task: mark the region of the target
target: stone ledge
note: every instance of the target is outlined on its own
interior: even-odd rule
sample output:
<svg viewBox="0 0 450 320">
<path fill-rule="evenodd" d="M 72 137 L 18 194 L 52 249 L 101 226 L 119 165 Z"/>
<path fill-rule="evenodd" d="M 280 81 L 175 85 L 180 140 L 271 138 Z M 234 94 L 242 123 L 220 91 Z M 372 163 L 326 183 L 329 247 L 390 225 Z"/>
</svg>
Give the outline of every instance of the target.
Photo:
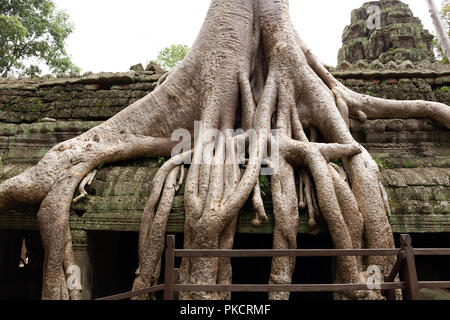
<svg viewBox="0 0 450 320">
<path fill-rule="evenodd" d="M 70 78 L 28 78 L 11 80 L 0 78 L 0 90 L 8 90 L 19 89 L 29 91 L 36 90 L 40 88 L 82 84 L 83 85 L 102 84 L 106 84 L 110 85 L 115 84 L 127 84 L 149 82 L 156 82 L 164 74 L 151 72 L 140 72 L 131 71 L 127 72 L 106 72 Z M 383 78 L 437 78 L 450 77 L 450 71 L 445 64 L 442 70 L 425 69 L 395 70 L 373 70 L 369 69 L 347 70 L 330 70 L 334 77 L 342 79 L 353 78 L 374 79 Z"/>
<path fill-rule="evenodd" d="M 123 231 L 138 232 L 142 215 L 149 193 L 149 185 L 158 168 L 152 161 L 148 160 L 145 165 L 141 163 L 131 166 L 123 167 L 115 166 L 100 170 L 91 186 L 86 189 L 90 195 L 72 207 L 70 221 L 72 230 Z M 392 212 L 390 219 L 394 232 L 450 232 L 450 168 L 417 168 L 415 169 L 392 169 L 382 171 L 382 180 L 387 188 Z M 33 230 L 37 229 L 35 215 L 38 208 L 24 208 L 26 209 L 4 212 L 0 214 L 0 229 L 18 229 Z M 270 197 L 264 197 L 266 210 L 270 221 L 258 228 L 254 228 L 251 224 L 253 217 L 251 206 L 247 203 L 241 211 L 238 226 L 238 233 L 271 233 L 273 229 L 273 217 Z M 182 188 L 175 197 L 168 225 L 168 232 L 182 232 L 184 227 L 184 201 Z M 15 175 L 26 169 L 26 165 L 8 165 L 0 167 L 0 176 L 2 180 Z M 300 220 L 299 233 L 308 233 L 306 212 L 302 210 Z M 322 222 L 320 230 L 325 233 L 328 229 Z"/>
<path fill-rule="evenodd" d="M 142 212 L 129 212 L 125 214 L 112 213 L 99 215 L 92 213 L 79 217 L 73 214 L 70 219 L 70 230 L 101 231 L 139 232 Z M 398 233 L 439 233 L 450 232 L 450 217 L 447 215 L 432 215 L 410 214 L 409 215 L 391 216 L 389 218 L 393 232 Z M 21 230 L 38 230 L 35 214 L 20 212 L 10 212 L 0 214 L 0 229 Z M 272 221 L 257 228 L 253 227 L 250 223 L 252 216 L 248 215 L 239 217 L 237 228 L 237 233 L 250 234 L 273 234 L 273 223 Z M 181 233 L 184 232 L 184 216 L 171 213 L 168 225 L 167 232 Z M 306 215 L 301 215 L 298 232 L 302 234 L 309 233 Z M 319 230 L 322 234 L 328 232 L 325 224 L 322 221 L 319 225 Z"/>
<path fill-rule="evenodd" d="M 340 79 L 347 79 L 351 78 L 364 79 L 366 80 L 394 78 L 398 79 L 401 78 L 433 78 L 450 77 L 450 71 L 445 70 L 441 71 L 422 69 L 424 70 L 359 70 L 337 71 L 332 72 L 333 76 Z"/>
<path fill-rule="evenodd" d="M 155 82 L 163 75 L 159 73 L 149 72 L 140 72 L 130 71 L 128 72 L 103 72 L 96 74 L 91 74 L 86 76 L 82 76 L 70 78 L 28 78 L 12 80 L 4 79 L 0 79 L 0 90 L 5 89 L 12 89 L 35 90 L 39 88 L 42 88 L 54 86 L 60 86 L 80 84 L 88 85 L 91 84 L 127 84 L 143 82 Z"/>
</svg>

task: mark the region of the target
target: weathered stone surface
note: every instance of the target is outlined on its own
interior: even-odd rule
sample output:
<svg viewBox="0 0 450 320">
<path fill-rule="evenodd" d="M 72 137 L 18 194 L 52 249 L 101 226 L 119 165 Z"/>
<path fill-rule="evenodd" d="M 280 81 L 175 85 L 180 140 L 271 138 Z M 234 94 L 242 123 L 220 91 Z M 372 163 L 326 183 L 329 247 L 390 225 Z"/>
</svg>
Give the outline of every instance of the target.
<svg viewBox="0 0 450 320">
<path fill-rule="evenodd" d="M 131 72 L 132 71 L 140 72 L 145 70 L 144 69 L 142 65 L 143 64 L 137 64 L 130 67 Z"/>
<path fill-rule="evenodd" d="M 19 81 L 0 84 L 0 122 L 21 124 L 38 122 L 44 118 L 53 118 L 57 120 L 95 120 L 102 121 L 106 120 L 122 110 L 129 105 L 152 91 L 161 74 L 155 74 L 151 72 L 133 72 L 124 73 L 104 73 L 68 79 L 33 79 L 26 82 Z"/>
<path fill-rule="evenodd" d="M 373 65 L 374 69 L 378 69 L 380 63 L 385 64 L 385 68 L 394 68 L 398 67 L 396 62 L 401 62 L 407 60 L 417 64 L 424 61 L 434 62 L 434 58 L 432 42 L 434 36 L 424 29 L 420 19 L 414 16 L 408 5 L 398 0 L 379 0 L 365 3 L 361 8 L 353 10 L 351 20 L 351 24 L 346 27 L 342 35 L 343 45 L 338 54 L 338 65 L 341 70 L 347 70 L 352 67 L 359 68 L 365 63 L 372 67 L 371 63 L 378 60 L 377 64 Z M 371 21 L 373 12 L 369 11 L 370 6 L 378 6 L 380 9 L 380 24 L 379 28 L 375 24 L 376 20 Z M 409 68 L 412 66 L 408 64 L 403 68 Z"/>
<path fill-rule="evenodd" d="M 145 70 L 146 71 L 150 71 L 158 73 L 165 73 L 165 70 L 160 67 L 155 61 L 150 61 L 150 62 L 147 66 Z"/>
</svg>

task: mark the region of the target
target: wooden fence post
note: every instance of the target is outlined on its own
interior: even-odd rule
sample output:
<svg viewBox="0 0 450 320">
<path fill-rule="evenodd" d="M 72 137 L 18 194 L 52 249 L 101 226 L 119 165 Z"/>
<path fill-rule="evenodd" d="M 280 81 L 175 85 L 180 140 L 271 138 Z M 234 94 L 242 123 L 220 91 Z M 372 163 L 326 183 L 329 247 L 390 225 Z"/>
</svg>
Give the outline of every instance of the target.
<svg viewBox="0 0 450 320">
<path fill-rule="evenodd" d="M 173 286 L 175 281 L 174 277 L 175 273 L 174 271 L 175 255 L 175 235 L 168 235 L 166 239 L 165 267 L 164 294 L 164 300 L 174 300 L 174 288 Z"/>
<path fill-rule="evenodd" d="M 174 282 L 175 284 L 179 284 L 180 278 L 180 272 L 179 268 L 175 268 L 177 269 L 174 269 Z M 174 293 L 174 300 L 179 300 L 179 292 L 177 291 L 175 292 Z"/>
<path fill-rule="evenodd" d="M 403 290 L 403 299 L 408 300 L 420 300 L 419 288 L 416 269 L 414 253 L 411 244 L 412 241 L 410 235 L 406 234 L 401 234 L 400 239 L 401 247 L 404 252 L 404 256 L 405 260 L 402 268 L 400 272 L 400 279 L 406 282 L 407 288 Z"/>
</svg>

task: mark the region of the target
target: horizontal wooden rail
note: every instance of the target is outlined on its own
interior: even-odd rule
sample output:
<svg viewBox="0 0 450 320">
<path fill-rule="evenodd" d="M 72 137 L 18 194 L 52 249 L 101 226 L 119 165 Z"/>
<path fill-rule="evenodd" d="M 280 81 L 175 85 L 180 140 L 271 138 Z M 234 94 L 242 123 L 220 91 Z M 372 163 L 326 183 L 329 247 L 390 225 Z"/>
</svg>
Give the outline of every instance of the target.
<svg viewBox="0 0 450 320">
<path fill-rule="evenodd" d="M 200 257 L 258 258 L 289 257 L 329 257 L 352 256 L 397 256 L 397 259 L 384 283 L 380 283 L 377 289 L 381 290 L 388 300 L 396 300 L 396 289 L 402 289 L 404 299 L 411 300 L 416 300 L 420 299 L 419 288 L 450 288 L 450 281 L 418 281 L 414 256 L 450 256 L 450 249 L 446 248 L 422 249 L 414 249 L 411 245 L 411 236 L 402 234 L 400 238 L 401 248 L 395 249 L 313 249 L 281 250 L 264 249 L 260 250 L 205 250 L 175 249 L 175 236 L 167 236 L 165 263 L 165 278 L 164 283 L 147 289 L 110 296 L 97 300 L 122 300 L 137 296 L 160 291 L 164 291 L 164 300 L 177 299 L 177 292 L 333 292 L 362 290 L 366 291 L 370 290 L 367 284 L 227 284 L 219 285 L 215 284 L 207 285 L 178 284 L 178 271 L 175 267 L 175 257 L 189 258 Z M 401 281 L 395 281 L 399 275 Z"/>
<path fill-rule="evenodd" d="M 435 288 L 446 289 L 450 289 L 450 281 L 420 281 L 419 280 L 418 285 L 420 288 L 428 288 L 432 289 Z"/>
<path fill-rule="evenodd" d="M 187 285 L 177 284 L 173 286 L 175 291 L 192 292 L 288 292 L 332 292 L 345 291 L 366 290 L 370 290 L 366 284 L 263 284 L 259 285 L 251 284 L 214 285 Z M 387 290 L 404 289 L 406 286 L 406 282 L 397 282 L 393 283 L 384 283 L 380 284 L 380 289 Z"/>
<path fill-rule="evenodd" d="M 227 257 L 244 258 L 267 257 L 326 257 L 349 256 L 388 256 L 399 255 L 402 249 L 324 249 L 289 250 L 202 250 L 180 249 L 175 249 L 175 257 Z"/>
<path fill-rule="evenodd" d="M 450 249 L 444 248 L 433 248 L 427 249 L 429 248 L 423 249 L 416 249 L 418 248 L 413 249 L 414 256 L 450 256 Z"/>
</svg>

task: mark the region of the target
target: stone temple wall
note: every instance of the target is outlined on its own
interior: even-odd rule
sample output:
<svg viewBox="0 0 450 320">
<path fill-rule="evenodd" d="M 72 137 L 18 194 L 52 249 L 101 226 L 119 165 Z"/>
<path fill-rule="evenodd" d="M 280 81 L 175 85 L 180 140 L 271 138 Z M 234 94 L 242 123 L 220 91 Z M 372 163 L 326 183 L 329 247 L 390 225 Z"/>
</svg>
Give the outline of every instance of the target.
<svg viewBox="0 0 450 320">
<path fill-rule="evenodd" d="M 18 174 L 38 161 L 53 145 L 76 136 L 99 124 L 152 91 L 161 74 L 150 72 L 139 72 L 132 71 L 125 73 L 105 73 L 69 79 L 41 78 L 32 80 L 26 79 L 12 81 L 0 80 L 0 181 Z M 382 170 L 382 178 L 389 195 L 392 212 L 390 219 L 394 232 L 412 232 L 423 233 L 450 232 L 450 132 L 442 126 L 430 120 L 371 120 L 361 123 L 355 119 L 351 121 L 352 134 L 372 153 Z M 149 185 L 158 168 L 158 160 L 145 159 L 103 166 L 92 185 L 88 188 L 89 196 L 72 207 L 70 223 L 72 230 L 138 231 L 142 212 L 149 193 Z M 335 72 L 335 76 L 347 86 L 361 93 L 392 99 L 425 99 L 450 104 L 450 72 L 444 72 L 411 70 L 407 71 L 375 71 Z M 35 216 L 37 208 L 26 207 L 0 214 L 0 229 L 36 230 Z M 253 228 L 250 223 L 252 216 L 250 206 L 245 206 L 241 215 L 238 226 L 238 233 L 272 233 L 272 221 L 258 228 Z M 175 199 L 168 230 L 172 232 L 182 232 L 184 223 L 182 189 Z M 309 232 L 304 212 L 301 217 L 299 232 Z M 265 199 L 269 214 L 271 210 L 270 199 Z M 324 225 L 321 231 L 327 231 Z"/>
</svg>

